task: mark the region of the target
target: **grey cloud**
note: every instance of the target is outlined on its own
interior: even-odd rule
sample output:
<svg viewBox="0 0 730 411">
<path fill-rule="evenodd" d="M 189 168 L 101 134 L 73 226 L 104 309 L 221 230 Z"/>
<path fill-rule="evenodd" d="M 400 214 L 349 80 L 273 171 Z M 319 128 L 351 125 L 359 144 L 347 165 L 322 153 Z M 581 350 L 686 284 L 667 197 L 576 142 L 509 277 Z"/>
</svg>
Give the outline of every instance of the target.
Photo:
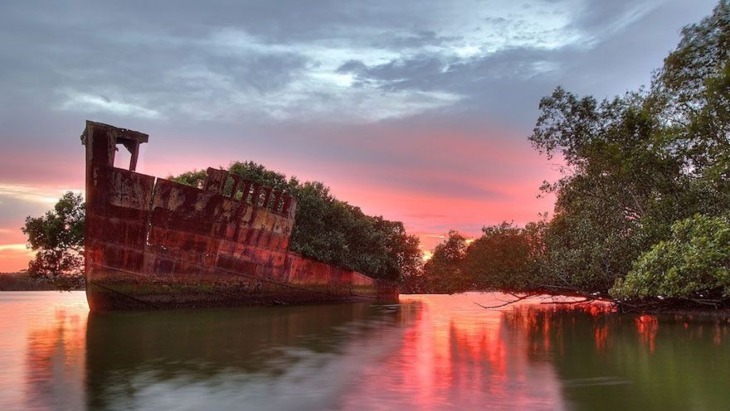
<svg viewBox="0 0 730 411">
<path fill-rule="evenodd" d="M 460 7 L 441 3 L 379 2 L 224 1 L 207 3 L 202 7 L 198 1 L 154 2 L 135 0 L 115 3 L 83 2 L 1 2 L 0 7 L 0 88 L 0 120 L 3 142 L 30 153 L 40 144 L 75 139 L 86 117 L 152 132 L 192 136 L 203 133 L 268 148 L 276 145 L 268 138 L 278 132 L 299 135 L 307 119 L 282 120 L 275 125 L 265 124 L 254 100 L 246 105 L 248 95 L 235 92 L 250 90 L 264 102 L 277 103 L 277 97 L 268 96 L 296 79 L 312 64 L 303 53 L 311 45 L 326 49 L 330 44 L 381 47 L 393 53 L 427 47 L 419 53 L 404 53 L 385 63 L 365 65 L 366 58 L 355 55 L 336 70 L 341 74 L 351 73 L 360 89 L 388 100 L 389 93 L 401 91 L 450 92 L 463 97 L 454 104 L 415 113 L 399 121 L 406 128 L 438 120 L 460 131 L 468 124 L 505 123 L 526 134 L 534 123 L 538 100 L 559 85 L 582 94 L 613 95 L 647 82 L 650 72 L 673 45 L 666 43 L 667 32 L 677 34 L 680 26 L 706 15 L 716 1 L 678 2 L 639 2 L 650 10 L 642 18 L 607 31 L 617 21 L 624 21 L 636 7 L 633 2 L 585 2 L 571 25 L 593 40 L 589 49 L 573 45 L 557 49 L 524 46 L 503 49 L 490 54 L 461 59 L 438 52 L 437 47 L 460 39 L 440 32 L 428 24 L 443 7 Z M 90 109 L 58 111 L 74 92 L 89 95 L 109 104 L 125 104 L 162 113 L 161 118 L 136 118 L 108 112 L 90 113 Z M 337 118 L 341 107 L 355 107 L 364 94 L 356 94 L 350 102 L 345 92 L 334 91 L 329 94 L 318 92 L 288 103 L 290 110 L 305 112 L 313 102 Z M 261 47 L 254 50 L 220 49 L 211 44 L 211 37 L 228 29 L 255 36 Z M 525 23 L 507 16 L 484 20 L 482 24 L 507 28 Z M 335 148 L 326 145 L 308 154 L 314 159 L 337 154 Z M 334 138 L 355 133 L 349 127 L 331 132 Z M 75 140 L 69 148 L 59 146 L 59 156 L 77 149 Z M 194 116 L 194 112 L 209 109 L 209 116 Z M 240 139 L 241 135 L 261 136 L 258 140 Z M 471 33 L 478 28 L 465 27 Z"/>
<path fill-rule="evenodd" d="M 294 53 L 258 54 L 253 54 L 238 56 L 210 56 L 209 60 L 199 62 L 215 73 L 230 77 L 234 87 L 252 87 L 260 93 L 264 93 L 280 89 L 291 82 L 295 76 L 300 75 L 308 60 L 302 56 Z"/>
<path fill-rule="evenodd" d="M 461 37 L 451 36 L 444 36 L 440 35 L 434 31 L 428 30 L 415 30 L 403 36 L 395 36 L 391 33 L 387 33 L 376 37 L 370 44 L 375 47 L 379 47 L 396 50 L 411 49 L 417 49 L 429 46 L 440 46 L 450 42 L 457 41 Z"/>
<path fill-rule="evenodd" d="M 490 54 L 482 58 L 463 61 L 447 61 L 437 56 L 420 55 L 413 58 L 394 61 L 378 66 L 368 67 L 362 62 L 352 61 L 340 67 L 339 71 L 354 73 L 359 82 L 373 82 L 386 90 L 420 90 L 449 92 L 467 96 L 459 106 L 461 110 L 480 110 L 485 114 L 497 114 L 502 118 L 512 119 L 523 124 L 527 113 L 532 114 L 541 93 L 545 93 L 560 75 L 559 71 L 563 62 L 555 56 L 562 53 L 550 52 L 540 49 L 519 48 L 506 50 Z M 565 50 L 562 54 L 572 53 Z"/>
<path fill-rule="evenodd" d="M 339 67 L 337 71 L 341 73 L 350 73 L 355 75 L 356 84 L 377 84 L 381 90 L 408 90 L 435 91 L 454 91 L 435 82 L 447 66 L 438 56 L 421 55 L 405 60 L 393 60 L 388 63 L 368 68 L 363 62 L 352 60 Z"/>
<path fill-rule="evenodd" d="M 78 22 L 112 32 L 116 30 L 154 33 L 185 37 L 202 37 L 212 29 L 240 27 L 271 42 L 283 42 L 295 39 L 302 41 L 317 40 L 331 35 L 333 30 L 342 30 L 348 27 L 355 28 L 367 23 L 376 26 L 389 25 L 392 7 L 389 1 L 372 1 L 365 5 L 359 1 L 322 0 L 314 2 L 305 2 L 298 0 L 261 1 L 257 0 L 211 0 L 202 5 L 196 0 L 181 0 L 172 2 L 135 0 L 118 3 L 78 2 L 78 7 L 70 7 L 61 3 L 57 5 L 45 5 L 56 19 Z M 29 6 L 16 5 L 22 10 Z"/>
<path fill-rule="evenodd" d="M 343 64 L 339 67 L 338 67 L 336 71 L 343 74 L 346 73 L 351 73 L 359 75 L 367 72 L 368 68 L 362 61 L 356 60 L 348 60 Z"/>
<path fill-rule="evenodd" d="M 279 90 L 295 78 L 307 63 L 305 58 L 294 52 L 251 50 L 220 52 L 208 43 L 209 31 L 198 36 L 146 27 L 138 29 L 134 21 L 109 27 L 103 25 L 105 19 L 90 18 L 83 23 L 73 19 L 65 20 L 71 13 L 60 12 L 57 19 L 35 17 L 33 13 L 10 13 L 10 25 L 0 24 L 0 54 L 7 63 L 0 70 L 0 83 L 5 95 L 0 101 L 1 106 L 9 105 L 4 113 L 11 120 L 5 125 L 12 125 L 14 118 L 27 118 L 35 114 L 42 115 L 45 110 L 72 109 L 94 115 L 95 108 L 87 102 L 90 98 L 123 107 L 136 107 L 136 113 L 157 113 L 164 118 L 183 116 L 182 121 L 191 119 L 192 106 L 211 107 L 234 107 L 237 102 L 229 100 L 236 92 L 249 90 L 261 94 Z"/>
<path fill-rule="evenodd" d="M 615 27 L 631 21 L 632 19 L 641 18 L 642 14 L 649 13 L 661 6 L 662 1 L 652 0 L 614 0 L 610 1 L 587 2 L 577 15 L 571 25 L 575 27 L 590 32 L 602 32 L 608 27 L 614 26 Z"/>
<path fill-rule="evenodd" d="M 441 56 L 424 54 L 396 59 L 384 64 L 367 67 L 363 62 L 352 61 L 340 67 L 340 71 L 353 73 L 359 82 L 377 84 L 384 90 L 422 90 L 450 92 L 466 96 L 455 108 L 446 108 L 441 111 L 456 111 L 493 116 L 528 131 L 536 114 L 537 101 L 555 87 L 561 85 L 580 94 L 592 94 L 600 98 L 620 94 L 649 82 L 651 72 L 658 67 L 671 46 L 656 46 L 666 38 L 666 32 L 678 32 L 685 17 L 682 13 L 695 8 L 674 3 L 660 4 L 655 1 L 633 2 L 587 2 L 585 8 L 577 11 L 577 18 L 572 24 L 591 42 L 588 48 L 580 41 L 555 50 L 538 47 L 526 47 L 508 48 L 476 58 L 461 60 L 445 59 Z M 488 24 L 505 25 L 514 24 L 502 18 L 489 19 Z M 698 20 L 704 12 L 695 11 Z"/>
<path fill-rule="evenodd" d="M 250 89 L 266 97 L 267 92 L 279 90 L 298 77 L 310 62 L 296 51 L 215 50 L 207 40 L 218 31 L 233 28 L 257 37 L 264 45 L 295 42 L 305 48 L 309 41 L 324 47 L 334 40 L 397 51 L 440 45 L 460 39 L 428 28 L 429 14 L 439 11 L 434 4 L 412 5 L 404 4 L 320 1 L 311 4 L 293 0 L 278 2 L 214 2 L 204 7 L 193 1 L 168 3 L 135 1 L 120 3 L 48 3 L 37 11 L 30 2 L 6 3 L 1 6 L 0 51 L 5 63 L 0 70 L 0 84 L 15 102 L 10 109 L 17 110 L 19 100 L 26 100 L 29 106 L 53 104 L 56 108 L 69 98 L 68 92 L 86 93 L 111 103 L 126 104 L 172 116 L 190 114 L 194 107 L 179 112 L 181 100 L 190 105 L 234 107 L 232 91 Z M 569 49 L 548 50 L 525 47 L 504 50 L 474 59 L 449 58 L 434 51 L 400 57 L 384 64 L 369 66 L 355 60 L 341 65 L 337 72 L 354 74 L 356 87 L 378 87 L 381 92 L 404 90 L 448 92 L 466 96 L 459 108 L 489 111 L 511 110 L 518 121 L 533 111 L 527 102 L 558 84 L 589 90 L 596 85 L 620 91 L 622 78 L 611 77 L 612 60 L 626 61 L 627 72 L 646 59 L 624 46 L 610 47 L 611 40 L 631 41 L 624 34 L 630 32 L 638 49 L 644 40 L 651 47 L 650 27 L 658 31 L 669 23 L 659 15 L 666 8 L 680 6 L 647 0 L 637 4 L 627 1 L 585 3 L 572 24 L 596 43 L 589 50 Z M 606 28 L 631 16 L 640 6 L 654 14 L 605 39 Z M 488 25 L 512 29 L 527 25 L 520 18 L 494 17 L 483 21 Z M 181 71 L 197 69 L 208 77 L 176 77 Z M 240 118 L 257 117 L 241 106 Z M 493 99 L 498 92 L 515 105 L 508 107 L 504 98 Z M 329 98 L 323 95 L 317 104 L 326 104 Z M 675 10 L 669 15 L 679 19 Z"/>
</svg>

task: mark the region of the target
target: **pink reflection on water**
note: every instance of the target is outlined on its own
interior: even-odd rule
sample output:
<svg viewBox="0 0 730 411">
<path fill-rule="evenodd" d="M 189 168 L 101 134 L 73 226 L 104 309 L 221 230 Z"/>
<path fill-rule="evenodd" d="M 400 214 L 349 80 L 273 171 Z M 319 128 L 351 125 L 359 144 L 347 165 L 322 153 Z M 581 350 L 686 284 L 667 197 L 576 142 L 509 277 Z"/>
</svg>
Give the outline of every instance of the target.
<svg viewBox="0 0 730 411">
<path fill-rule="evenodd" d="M 634 320 L 637 331 L 638 332 L 642 342 L 649 348 L 649 352 L 653 354 L 656 348 L 656 344 L 655 343 L 659 325 L 657 317 L 652 315 L 641 315 Z"/>
<path fill-rule="evenodd" d="M 4 295 L 0 303 L 0 332 L 5 327 L 12 331 L 12 338 L 5 339 L 1 345 L 3 351 L 0 355 L 0 388 L 7 391 L 0 393 L 0 409 L 17 409 L 21 403 L 23 409 L 84 409 L 85 351 L 85 340 L 88 309 L 83 292 L 61 293 L 48 291 L 44 292 L 20 292 Z"/>
<path fill-rule="evenodd" d="M 58 308 L 53 318 L 49 318 L 47 323 L 38 328 L 32 328 L 27 335 L 25 387 L 27 397 L 32 404 L 50 408 L 57 408 L 60 404 L 65 408 L 73 405 L 82 406 L 80 402 L 83 398 L 83 388 L 82 384 L 85 379 L 85 338 L 87 313 L 71 311 L 63 308 Z"/>
<path fill-rule="evenodd" d="M 388 408 L 398 404 L 403 409 L 431 410 L 448 409 L 509 409 L 552 410 L 565 408 L 562 401 L 559 383 L 550 362 L 532 362 L 528 357 L 529 347 L 524 334 L 529 330 L 522 328 L 504 327 L 502 311 L 487 310 L 475 304 L 494 305 L 494 294 L 470 293 L 465 296 L 431 295 L 401 296 L 402 320 L 406 325 L 399 349 L 394 350 L 380 366 L 365 373 L 365 377 L 356 394 L 347 396 L 360 401 L 345 404 L 345 409 L 387 409 L 376 399 L 388 398 Z"/>
</svg>

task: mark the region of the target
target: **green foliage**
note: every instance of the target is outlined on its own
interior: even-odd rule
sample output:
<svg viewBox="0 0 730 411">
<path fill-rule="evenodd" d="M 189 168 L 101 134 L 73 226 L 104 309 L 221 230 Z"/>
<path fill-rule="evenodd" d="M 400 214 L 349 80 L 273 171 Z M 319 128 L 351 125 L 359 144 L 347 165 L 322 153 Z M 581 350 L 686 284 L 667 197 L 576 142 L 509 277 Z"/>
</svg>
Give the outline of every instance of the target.
<svg viewBox="0 0 730 411">
<path fill-rule="evenodd" d="M 203 187 L 204 182 L 206 178 L 206 174 L 205 170 L 193 170 L 181 174 L 177 176 L 168 176 L 167 179 L 183 184 L 195 187 L 199 189 Z"/>
<path fill-rule="evenodd" d="M 238 161 L 231 163 L 228 168 L 229 172 L 257 184 L 263 185 L 279 191 L 294 192 L 299 186 L 299 182 L 294 176 L 288 180 L 284 174 L 275 171 L 269 170 L 264 166 L 251 161 L 242 162 Z M 198 188 L 202 188 L 206 178 L 206 170 L 192 170 L 176 176 L 169 176 L 167 179 Z M 224 193 L 229 194 L 232 188 L 232 181 L 229 180 L 224 188 Z"/>
<path fill-rule="evenodd" d="M 542 252 L 540 238 L 543 223 L 533 223 L 524 228 L 517 227 L 510 223 L 504 222 L 498 225 L 484 227 L 482 236 L 474 241 L 467 247 L 463 264 L 463 271 L 465 275 L 471 278 L 475 287 L 484 290 L 497 290 L 519 291 L 538 287 L 538 259 Z"/>
<path fill-rule="evenodd" d="M 466 238 L 461 235 L 458 231 L 453 230 L 448 233 L 447 239 L 435 247 L 432 257 L 423 265 L 423 275 L 429 285 L 428 292 L 447 293 L 451 293 L 460 292 L 472 289 L 473 285 L 471 279 L 463 273 L 462 268 L 467 248 Z"/>
<path fill-rule="evenodd" d="M 48 211 L 45 215 L 37 218 L 27 217 L 22 232 L 28 236 L 28 243 L 32 250 L 36 252 L 35 258 L 29 263 L 28 274 L 34 278 L 42 278 L 52 282 L 60 289 L 71 289 L 78 288 L 83 285 L 83 271 L 84 265 L 83 248 L 85 213 L 85 208 L 82 196 L 68 192 L 61 197 L 52 210 Z"/>
<path fill-rule="evenodd" d="M 295 191 L 299 186 L 298 180 L 294 177 L 287 180 L 285 175 L 275 171 L 269 170 L 264 166 L 251 161 L 241 162 L 232 162 L 229 167 L 228 171 L 245 179 L 261 185 L 270 187 L 275 190 L 286 191 Z"/>
<path fill-rule="evenodd" d="M 618 280 L 610 292 L 615 299 L 637 299 L 656 297 L 688 299 L 730 299 L 730 214 L 718 217 L 698 215 L 677 222 L 671 226 L 671 237 L 654 245 L 650 250 L 642 254 L 626 277 Z"/>
<path fill-rule="evenodd" d="M 285 175 L 268 169 L 262 165 L 248 161 L 231 163 L 228 171 L 247 180 L 289 193 L 298 199 L 296 218 L 290 244 L 291 250 L 320 261 L 361 272 L 374 278 L 397 281 L 404 275 L 411 275 L 420 270 L 421 256 L 417 237 L 408 235 L 405 231 L 403 224 L 364 214 L 361 209 L 339 200 L 332 196 L 328 187 L 319 182 L 309 182 L 301 183 L 294 177 L 287 180 Z M 205 171 L 193 171 L 170 178 L 180 183 L 201 187 L 205 179 Z M 232 187 L 227 187 L 229 193 Z"/>
<path fill-rule="evenodd" d="M 547 223 L 543 222 L 531 223 L 522 228 L 506 222 L 497 225 L 484 227 L 482 236 L 470 242 L 456 230 L 450 231 L 445 241 L 435 247 L 432 258 L 424 264 L 423 274 L 407 278 L 405 285 L 407 291 L 421 293 L 453 293 L 471 290 L 487 290 L 520 291 L 533 290 L 541 287 L 539 272 L 541 257 L 544 252 L 542 240 Z"/>
<path fill-rule="evenodd" d="M 685 27 L 682 31 L 682 38 L 677 48 L 665 60 L 663 68 L 656 73 L 652 88 L 653 103 L 657 106 L 657 111 L 665 126 L 665 140 L 671 152 L 684 160 L 685 172 L 703 182 L 704 200 L 713 215 L 730 202 L 730 1 L 721 0 L 710 15 L 698 23 Z"/>
<path fill-rule="evenodd" d="M 632 270 L 632 263 L 650 249 L 671 237 L 672 224 L 698 213 L 712 217 L 727 212 L 730 200 L 730 118 L 728 109 L 730 101 L 730 7 L 727 0 L 721 0 L 710 17 L 684 29 L 682 40 L 655 76 L 650 88 L 599 102 L 591 97 L 578 97 L 560 88 L 540 102 L 540 115 L 530 139 L 535 148 L 551 157 L 557 155 L 564 161 L 563 176 L 558 182 L 544 183 L 543 190 L 556 194 L 555 216 L 543 234 L 544 253 L 540 265 L 541 282 L 588 292 L 605 293 Z"/>
<path fill-rule="evenodd" d="M 420 268 L 421 254 L 417 237 L 408 235 L 402 223 L 386 220 L 379 216 L 368 216 L 359 208 L 334 198 L 330 193 L 329 188 L 318 182 L 307 182 L 294 186 L 293 195 L 298 199 L 298 209 L 290 247 L 294 251 L 318 260 L 364 273 L 374 278 L 398 281 L 402 276 L 412 274 Z"/>
<path fill-rule="evenodd" d="M 643 95 L 632 94 L 599 103 L 590 97 L 579 98 L 559 88 L 550 96 L 540 101 L 541 115 L 530 139 L 534 147 L 550 156 L 560 154 L 565 162 L 564 177 L 557 182 L 544 185 L 543 190 L 556 193 L 555 217 L 545 235 L 547 249 L 544 264 L 548 281 L 559 286 L 601 292 L 605 292 L 616 279 L 628 271 L 631 261 L 639 255 L 642 249 L 663 233 L 653 224 L 643 222 L 655 218 L 673 220 L 677 212 L 676 194 L 681 192 L 681 164 L 655 150 L 654 132 L 658 126 L 643 103 Z"/>
</svg>

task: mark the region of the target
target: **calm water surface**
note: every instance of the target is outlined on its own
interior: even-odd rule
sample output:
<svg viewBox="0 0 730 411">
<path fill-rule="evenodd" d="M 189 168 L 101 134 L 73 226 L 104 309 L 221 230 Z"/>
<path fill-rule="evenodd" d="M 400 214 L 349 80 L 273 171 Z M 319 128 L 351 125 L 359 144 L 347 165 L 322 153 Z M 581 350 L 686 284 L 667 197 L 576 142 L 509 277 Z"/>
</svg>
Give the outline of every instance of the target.
<svg viewBox="0 0 730 411">
<path fill-rule="evenodd" d="M 598 306 L 566 310 L 535 303 L 487 310 L 477 305 L 492 306 L 510 298 L 504 295 L 472 293 L 450 296 L 402 296 L 400 305 L 357 304 L 295 307 L 278 307 L 172 312 L 143 312 L 108 315 L 89 314 L 83 292 L 0 292 L 0 410 L 30 409 L 191 410 L 446 410 L 451 409 L 546 410 L 730 410 L 730 325 L 726 322 L 687 322 L 675 319 L 602 313 Z"/>
</svg>

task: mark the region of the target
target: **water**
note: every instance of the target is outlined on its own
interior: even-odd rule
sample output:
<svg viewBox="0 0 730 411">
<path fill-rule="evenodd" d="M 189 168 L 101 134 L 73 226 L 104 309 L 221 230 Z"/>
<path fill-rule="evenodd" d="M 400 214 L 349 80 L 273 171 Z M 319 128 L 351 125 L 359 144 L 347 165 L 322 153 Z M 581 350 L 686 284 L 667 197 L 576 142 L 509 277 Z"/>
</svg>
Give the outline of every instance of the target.
<svg viewBox="0 0 730 411">
<path fill-rule="evenodd" d="M 89 314 L 83 292 L 0 292 L 0 410 L 30 409 L 178 410 L 441 410 L 484 409 L 507 410 L 730 410 L 730 325 L 725 321 L 700 322 L 602 313 L 599 306 L 566 310 L 534 303 L 486 310 L 478 305 L 493 306 L 511 297 L 505 295 L 471 293 L 453 296 L 402 296 L 400 305 L 383 306 L 364 304 L 131 313 L 104 315 Z"/>
</svg>

